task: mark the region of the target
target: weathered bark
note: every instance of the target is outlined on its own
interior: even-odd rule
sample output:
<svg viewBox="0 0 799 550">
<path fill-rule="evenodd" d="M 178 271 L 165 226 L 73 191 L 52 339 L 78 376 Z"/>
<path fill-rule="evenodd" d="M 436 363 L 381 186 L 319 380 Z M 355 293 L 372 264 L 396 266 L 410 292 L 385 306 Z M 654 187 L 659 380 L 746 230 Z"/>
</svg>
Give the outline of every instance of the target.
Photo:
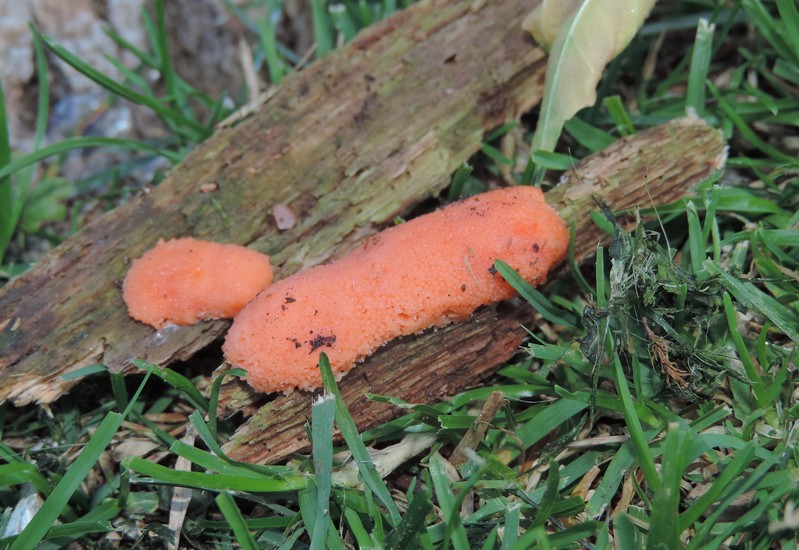
<svg viewBox="0 0 799 550">
<path fill-rule="evenodd" d="M 470 0 L 426 0 L 363 32 L 350 44 L 283 82 L 275 95 L 259 112 L 232 128 L 224 128 L 194 150 L 158 187 L 103 217 L 53 251 L 35 267 L 0 290 L 0 400 L 11 399 L 19 404 L 52 401 L 77 382 L 61 380 L 61 375 L 97 362 L 116 370 L 128 370 L 134 357 L 163 365 L 186 358 L 221 335 L 229 324 L 225 320 L 157 332 L 128 318 L 118 289 L 131 261 L 163 238 L 187 236 L 244 244 L 271 255 L 279 278 L 346 252 L 417 203 L 445 188 L 454 169 L 479 149 L 485 131 L 517 117 L 540 99 L 546 56 L 516 24 L 537 1 L 511 0 L 487 3 L 481 8 Z M 277 203 L 290 205 L 299 222 L 290 230 L 279 232 L 269 211 Z"/>
<path fill-rule="evenodd" d="M 518 351 L 527 334 L 522 325 L 530 326 L 535 321 L 535 312 L 529 307 L 501 304 L 479 309 L 470 320 L 390 342 L 348 373 L 340 383 L 341 393 L 359 430 L 366 430 L 401 414 L 398 408 L 367 400 L 366 393 L 389 395 L 414 403 L 432 403 L 479 384 Z M 666 204 L 686 195 L 691 188 L 723 166 L 725 150 L 721 134 L 693 117 L 666 124 L 618 141 L 608 148 L 587 158 L 566 174 L 562 183 L 547 193 L 547 199 L 569 223 L 576 223 L 575 255 L 578 262 L 590 257 L 606 236 L 596 225 L 588 221 L 590 212 L 596 208 L 595 199 L 606 201 L 615 211 Z M 240 429 L 224 449 L 234 459 L 261 463 L 276 462 L 293 453 L 310 447 L 303 424 L 310 418 L 311 403 L 319 392 L 295 392 L 264 404 Z M 230 385 L 223 401 L 230 410 L 253 411 L 262 397 L 238 382 Z"/>
</svg>

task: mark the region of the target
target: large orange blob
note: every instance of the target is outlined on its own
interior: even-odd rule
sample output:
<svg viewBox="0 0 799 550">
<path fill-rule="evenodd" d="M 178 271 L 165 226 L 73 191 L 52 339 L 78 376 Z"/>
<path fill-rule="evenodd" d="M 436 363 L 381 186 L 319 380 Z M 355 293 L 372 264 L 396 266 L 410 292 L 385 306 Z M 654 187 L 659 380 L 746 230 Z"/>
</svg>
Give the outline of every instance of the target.
<svg viewBox="0 0 799 550">
<path fill-rule="evenodd" d="M 241 246 L 204 241 L 191 238 L 181 238 L 168 241 L 160 240 L 155 247 L 134 262 L 125 279 L 123 287 L 123 297 L 133 318 L 159 329 L 169 323 L 177 325 L 190 325 L 202 320 L 233 317 L 262 290 L 270 284 L 273 276 L 268 256 Z"/>
<path fill-rule="evenodd" d="M 493 268 L 494 260 L 503 259 L 531 284 L 543 283 L 550 268 L 566 257 L 569 235 L 566 225 L 545 202 L 541 190 L 530 187 L 513 187 L 477 195 L 381 232 L 341 260 L 304 271 L 280 281 L 266 289 L 235 318 L 223 348 L 229 363 L 247 369 L 249 383 L 257 390 L 267 392 L 313 389 L 322 385 L 317 363 L 324 351 L 338 377 L 389 340 L 467 317 L 479 306 L 508 298 L 516 294 Z"/>
</svg>

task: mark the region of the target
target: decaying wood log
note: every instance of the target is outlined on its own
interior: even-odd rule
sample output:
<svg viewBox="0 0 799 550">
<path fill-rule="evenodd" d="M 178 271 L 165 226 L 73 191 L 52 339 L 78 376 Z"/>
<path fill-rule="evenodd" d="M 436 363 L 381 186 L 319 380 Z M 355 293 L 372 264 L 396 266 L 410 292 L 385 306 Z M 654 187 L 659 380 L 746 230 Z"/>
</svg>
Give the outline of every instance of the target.
<svg viewBox="0 0 799 550">
<path fill-rule="evenodd" d="M 0 290 L 0 400 L 10 399 L 18 404 L 53 401 L 76 382 L 61 379 L 61 375 L 98 362 L 116 370 L 129 370 L 134 357 L 162 365 L 187 358 L 222 334 L 228 325 L 225 320 L 157 331 L 128 319 L 119 288 L 130 262 L 163 238 L 186 236 L 243 244 L 271 255 L 279 278 L 343 254 L 422 200 L 440 192 L 458 166 L 479 149 L 485 131 L 516 118 L 541 98 L 546 55 L 517 24 L 537 1 L 509 0 L 481 4 L 470 0 L 425 0 L 364 31 L 350 44 L 286 80 L 262 110 L 231 128 L 224 128 L 188 155 L 158 187 L 101 218 L 58 247 L 35 267 Z M 287 204 L 297 216 L 296 226 L 280 232 L 270 212 L 275 204 Z"/>
<path fill-rule="evenodd" d="M 403 412 L 395 407 L 367 400 L 366 393 L 389 395 L 414 403 L 432 403 L 479 384 L 518 351 L 527 334 L 522 325 L 531 326 L 536 317 L 530 307 L 501 306 L 480 308 L 470 320 L 390 342 L 348 373 L 338 385 L 357 426 L 362 431 L 394 418 Z M 560 185 L 547 192 L 547 199 L 569 223 L 576 223 L 576 259 L 581 261 L 592 255 L 605 236 L 589 219 L 589 213 L 596 208 L 595 199 L 605 201 L 615 210 L 663 205 L 685 196 L 693 186 L 709 177 L 724 165 L 725 149 L 721 133 L 708 127 L 695 117 L 674 121 L 618 141 L 608 148 L 585 159 L 567 173 Z M 225 448 L 229 456 L 238 460 L 261 463 L 278 462 L 291 453 L 311 448 L 303 425 L 310 419 L 311 404 L 319 392 L 295 392 L 287 396 L 280 396 L 260 407 L 251 419 L 242 425 Z M 226 405 L 234 410 L 253 410 L 260 397 L 240 382 L 232 385 L 226 396 Z"/>
</svg>

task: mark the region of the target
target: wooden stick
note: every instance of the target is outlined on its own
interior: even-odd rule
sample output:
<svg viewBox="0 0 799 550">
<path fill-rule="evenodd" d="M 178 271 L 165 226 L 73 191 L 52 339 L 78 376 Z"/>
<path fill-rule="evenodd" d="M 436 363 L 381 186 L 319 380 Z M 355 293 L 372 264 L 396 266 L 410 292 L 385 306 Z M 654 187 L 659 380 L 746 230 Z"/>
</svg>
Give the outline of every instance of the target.
<svg viewBox="0 0 799 550">
<path fill-rule="evenodd" d="M 475 421 L 466 432 L 453 451 L 449 460 L 456 469 L 470 460 L 465 452 L 468 449 L 473 451 L 484 437 L 487 432 L 490 423 L 500 408 L 504 406 L 507 402 L 504 395 L 501 391 L 494 391 L 489 396 L 484 403 L 480 413 Z"/>
<path fill-rule="evenodd" d="M 132 370 L 131 359 L 140 358 L 163 366 L 187 358 L 222 335 L 230 323 L 221 321 L 158 331 L 128 318 L 119 287 L 131 262 L 160 239 L 184 236 L 244 244 L 270 255 L 278 278 L 342 255 L 424 199 L 439 193 L 449 182 L 452 172 L 479 149 L 485 132 L 519 116 L 541 98 L 546 55 L 518 25 L 536 1 L 508 0 L 480 5 L 469 0 L 428 0 L 417 4 L 362 32 L 353 42 L 297 74 L 287 77 L 261 110 L 232 127 L 223 128 L 189 154 L 159 186 L 111 212 L 61 245 L 26 273 L 0 289 L 0 400 L 10 399 L 19 404 L 52 401 L 77 382 L 60 376 L 98 362 L 114 370 Z M 280 232 L 271 212 L 274 205 L 287 205 L 297 216 L 296 226 Z"/>
</svg>

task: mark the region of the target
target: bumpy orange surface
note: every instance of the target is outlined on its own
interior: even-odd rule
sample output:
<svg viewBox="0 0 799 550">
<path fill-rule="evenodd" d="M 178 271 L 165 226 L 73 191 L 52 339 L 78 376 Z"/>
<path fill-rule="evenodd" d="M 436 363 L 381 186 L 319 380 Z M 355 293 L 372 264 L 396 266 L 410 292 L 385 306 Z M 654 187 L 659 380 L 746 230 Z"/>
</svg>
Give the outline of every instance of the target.
<svg viewBox="0 0 799 550">
<path fill-rule="evenodd" d="M 168 241 L 160 240 L 156 246 L 134 262 L 126 277 L 123 287 L 123 297 L 133 318 L 159 329 L 169 323 L 180 325 L 190 325 L 202 320 L 233 317 L 251 300 L 272 281 L 272 271 L 268 256 L 241 246 L 204 241 L 191 238 L 181 238 Z"/>
<path fill-rule="evenodd" d="M 532 284 L 542 284 L 550 268 L 565 257 L 568 247 L 568 230 L 537 188 L 515 187 L 490 192 L 463 200 L 379 233 L 341 260 L 296 274 L 274 284 L 247 305 L 235 319 L 223 348 L 229 362 L 248 371 L 250 384 L 257 390 L 269 392 L 316 388 L 322 384 L 317 365 L 321 351 L 327 354 L 334 372 L 340 376 L 387 341 L 469 316 L 479 306 L 511 297 L 516 293 L 493 268 L 494 259 L 504 259 Z"/>
</svg>

